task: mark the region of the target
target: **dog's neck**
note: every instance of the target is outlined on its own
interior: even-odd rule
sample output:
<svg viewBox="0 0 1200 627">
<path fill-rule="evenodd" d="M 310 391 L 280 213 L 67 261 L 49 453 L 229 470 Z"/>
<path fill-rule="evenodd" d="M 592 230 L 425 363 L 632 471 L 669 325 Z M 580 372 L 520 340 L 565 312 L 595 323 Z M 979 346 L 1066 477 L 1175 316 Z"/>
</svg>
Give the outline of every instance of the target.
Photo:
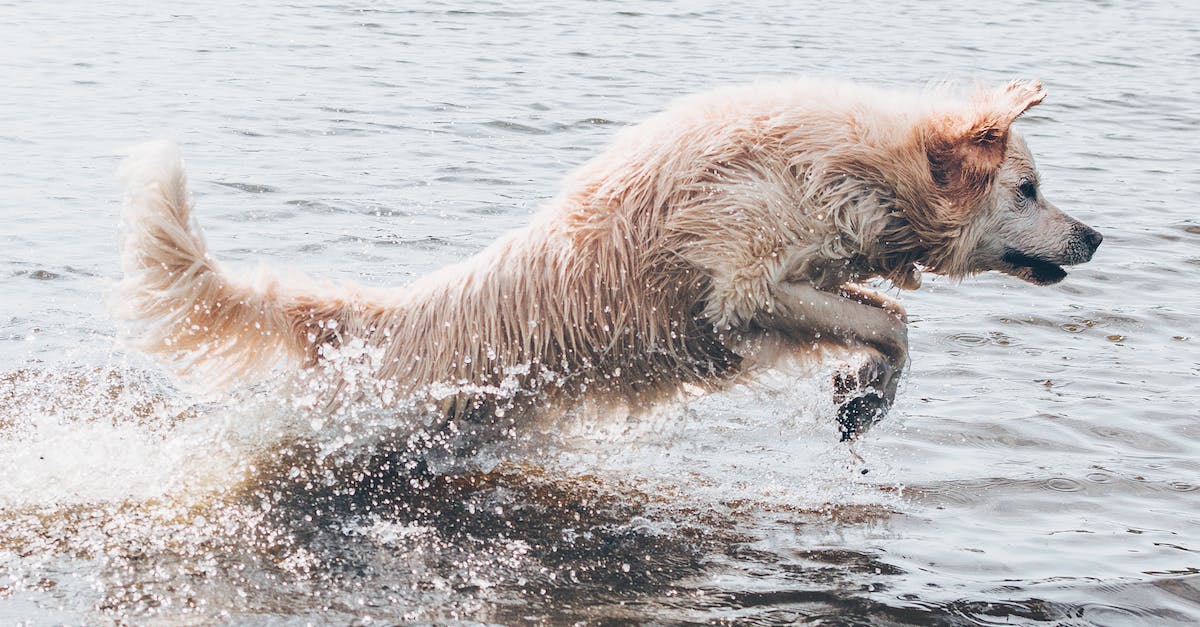
<svg viewBox="0 0 1200 627">
<path fill-rule="evenodd" d="M 874 238 L 879 245 L 871 246 L 852 265 L 857 268 L 856 277 L 849 277 L 851 281 L 860 281 L 873 278 L 884 278 L 902 290 L 915 290 L 921 286 L 921 266 L 925 265 L 931 250 L 931 243 L 921 236 L 901 210 L 892 205 L 887 210 L 887 214 L 878 233 Z"/>
</svg>

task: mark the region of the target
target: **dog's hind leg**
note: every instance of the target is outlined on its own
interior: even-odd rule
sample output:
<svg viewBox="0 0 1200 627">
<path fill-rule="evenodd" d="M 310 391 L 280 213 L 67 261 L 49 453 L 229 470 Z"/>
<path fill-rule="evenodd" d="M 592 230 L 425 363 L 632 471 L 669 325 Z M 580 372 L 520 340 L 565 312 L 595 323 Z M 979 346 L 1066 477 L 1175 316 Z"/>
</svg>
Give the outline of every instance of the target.
<svg viewBox="0 0 1200 627">
<path fill-rule="evenodd" d="M 856 286 L 845 285 L 837 293 L 820 290 L 811 284 L 796 282 L 777 283 L 772 290 L 772 307 L 754 320 L 759 326 L 782 333 L 797 342 L 835 345 L 864 352 L 867 362 L 855 373 L 839 372 L 835 377 L 835 401 L 839 404 L 838 415 L 843 440 L 851 440 L 880 418 L 893 403 L 899 379 L 908 356 L 907 317 L 899 303 Z"/>
</svg>

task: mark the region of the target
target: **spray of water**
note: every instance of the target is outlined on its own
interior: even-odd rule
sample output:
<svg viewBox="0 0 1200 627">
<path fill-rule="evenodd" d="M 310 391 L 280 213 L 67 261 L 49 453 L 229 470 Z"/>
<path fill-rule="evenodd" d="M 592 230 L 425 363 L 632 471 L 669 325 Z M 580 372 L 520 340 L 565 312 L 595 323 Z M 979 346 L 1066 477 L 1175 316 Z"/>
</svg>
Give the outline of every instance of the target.
<svg viewBox="0 0 1200 627">
<path fill-rule="evenodd" d="M 42 608 L 61 586 L 80 584 L 73 596 L 91 601 L 62 620 L 86 622 L 99 615 L 227 618 L 269 612 L 296 615 L 298 599 L 324 620 L 357 617 L 364 611 L 343 583 L 349 572 L 368 579 L 373 590 L 394 588 L 387 615 L 411 620 L 486 616 L 498 597 L 553 598 L 556 589 L 664 585 L 700 568 L 705 545 L 735 531 L 729 513 L 777 508 L 814 511 L 879 502 L 879 495 L 847 479 L 845 448 L 836 444 L 824 376 L 799 380 L 781 374 L 725 394 L 691 397 L 652 408 L 578 408 L 530 419 L 503 409 L 486 421 L 447 421 L 430 401 L 465 392 L 515 396 L 518 373 L 492 390 L 448 386 L 419 393 L 420 402 L 397 398 L 394 384 L 374 379 L 371 348 L 350 341 L 316 368 L 210 398 L 195 398 L 152 370 L 116 357 L 103 366 L 43 365 L 33 362 L 0 378 L 0 591 Z M 781 457 L 795 464 L 779 469 Z"/>
</svg>

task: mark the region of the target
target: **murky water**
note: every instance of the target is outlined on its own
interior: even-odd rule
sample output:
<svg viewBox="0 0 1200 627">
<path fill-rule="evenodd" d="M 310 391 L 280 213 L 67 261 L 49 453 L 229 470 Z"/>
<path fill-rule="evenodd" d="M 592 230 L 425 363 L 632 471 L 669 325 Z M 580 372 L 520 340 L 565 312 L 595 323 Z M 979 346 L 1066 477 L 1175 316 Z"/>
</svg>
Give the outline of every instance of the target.
<svg viewBox="0 0 1200 627">
<path fill-rule="evenodd" d="M 800 8 L 787 3 L 471 3 L 467 9 L 428 3 L 382 9 L 375 3 L 290 4 L 257 9 L 226 1 L 155 3 L 0 3 L 0 285 L 0 623 L 250 624 L 575 621 L 958 624 L 1033 622 L 1121 625 L 1200 622 L 1200 217 L 1200 17 L 1189 3 L 1031 3 L 993 12 L 967 3 L 827 3 Z M 362 412 L 316 421 L 269 385 L 209 398 L 178 389 L 154 363 L 122 349 L 101 299 L 119 267 L 115 249 L 119 191 L 113 175 L 122 147 L 161 134 L 179 139 L 188 161 L 200 217 L 216 255 L 231 262 L 289 265 L 322 276 L 393 286 L 471 253 L 525 220 L 568 170 L 594 155 L 619 127 L 642 120 L 675 96 L 759 76 L 830 75 L 887 85 L 1040 77 L 1051 98 L 1020 123 L 1040 163 L 1048 197 L 1107 236 L 1095 260 L 1052 289 L 989 275 L 958 284 L 936 279 L 902 297 L 912 316 L 912 364 L 895 411 L 858 446 L 870 472 L 864 476 L 837 439 L 824 377 L 779 373 L 750 386 L 639 416 L 575 416 L 472 455 L 405 453 L 430 447 L 419 428 L 395 416 Z"/>
</svg>

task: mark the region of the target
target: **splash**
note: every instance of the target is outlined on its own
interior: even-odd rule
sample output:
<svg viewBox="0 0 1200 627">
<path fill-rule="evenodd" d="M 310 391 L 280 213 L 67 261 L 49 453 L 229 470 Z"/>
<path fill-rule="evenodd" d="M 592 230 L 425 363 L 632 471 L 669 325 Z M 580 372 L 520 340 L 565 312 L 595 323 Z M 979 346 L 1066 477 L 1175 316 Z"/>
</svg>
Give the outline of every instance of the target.
<svg viewBox="0 0 1200 627">
<path fill-rule="evenodd" d="M 585 406 L 528 420 L 515 410 L 485 423 L 445 419 L 433 400 L 476 391 L 448 385 L 416 395 L 419 400 L 397 398 L 395 385 L 371 377 L 376 366 L 370 345 L 348 342 L 313 371 L 274 379 L 218 397 L 194 398 L 150 371 L 112 359 L 105 366 L 48 366 L 34 362 L 0 378 L 0 523 L 0 598 L 25 604 L 42 617 L 55 594 L 70 594 L 74 612 L 60 616 L 65 623 L 156 617 L 169 621 L 227 621 L 254 616 L 320 616 L 322 621 L 349 622 L 373 616 L 396 620 L 516 620 L 503 607 L 534 607 L 555 612 L 549 600 L 588 589 L 607 599 L 609 590 L 668 591 L 674 581 L 703 573 L 705 552 L 731 541 L 740 522 L 770 511 L 804 516 L 838 501 L 837 516 L 869 518 L 879 498 L 835 469 L 845 462 L 835 441 L 827 385 L 781 375 L 719 395 L 700 395 L 648 409 Z M 517 371 L 486 394 L 517 395 Z M 781 454 L 796 462 L 790 470 L 777 468 Z"/>
</svg>

